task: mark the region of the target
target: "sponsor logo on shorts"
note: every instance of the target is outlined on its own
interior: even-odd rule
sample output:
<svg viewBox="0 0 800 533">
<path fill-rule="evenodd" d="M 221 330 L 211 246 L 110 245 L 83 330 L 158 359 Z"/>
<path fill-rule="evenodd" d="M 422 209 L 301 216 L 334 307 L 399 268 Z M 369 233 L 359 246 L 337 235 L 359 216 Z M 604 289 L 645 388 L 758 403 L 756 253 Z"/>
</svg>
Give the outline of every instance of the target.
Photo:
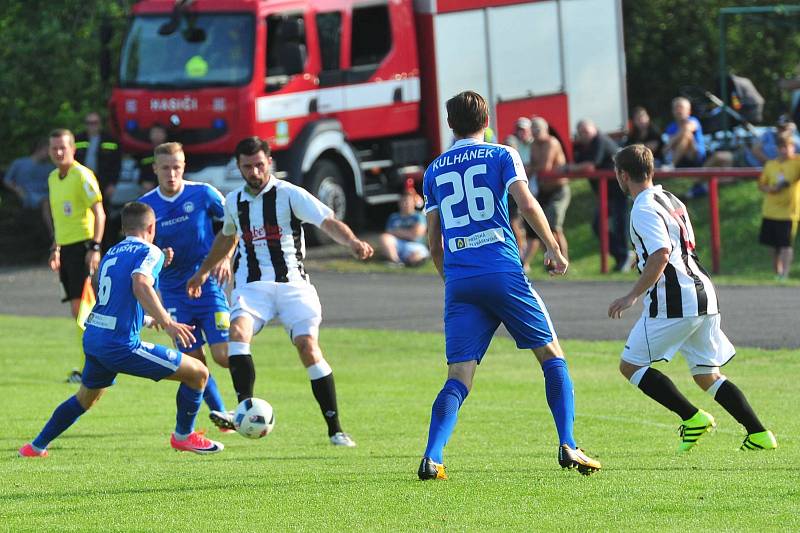
<svg viewBox="0 0 800 533">
<path fill-rule="evenodd" d="M 167 351 L 167 357 L 170 361 L 174 361 L 178 358 L 178 354 L 175 350 L 169 349 Z"/>
<path fill-rule="evenodd" d="M 227 331 L 230 326 L 230 314 L 224 310 L 220 312 L 215 312 L 214 316 L 215 320 L 216 330 L 223 330 Z"/>
</svg>

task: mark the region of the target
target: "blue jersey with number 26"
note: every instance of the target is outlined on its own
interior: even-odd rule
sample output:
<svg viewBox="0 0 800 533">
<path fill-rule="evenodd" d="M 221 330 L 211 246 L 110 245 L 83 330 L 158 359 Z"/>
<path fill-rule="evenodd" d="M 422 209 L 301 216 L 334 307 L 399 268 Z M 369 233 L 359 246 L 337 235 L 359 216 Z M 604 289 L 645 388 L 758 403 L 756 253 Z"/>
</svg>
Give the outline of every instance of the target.
<svg viewBox="0 0 800 533">
<path fill-rule="evenodd" d="M 83 339 L 84 351 L 97 357 L 101 357 L 115 348 L 127 347 L 136 348 L 140 343 L 139 333 L 143 322 L 144 312 L 133 292 L 132 278 L 134 274 L 140 273 L 157 280 L 164 262 L 164 255 L 159 248 L 141 239 L 130 236 L 107 251 L 99 266 L 97 301 L 87 320 Z"/>
<path fill-rule="evenodd" d="M 521 268 L 520 256 L 509 218 L 507 197 L 509 186 L 516 181 L 528 181 L 520 155 L 511 147 L 482 142 L 472 139 L 461 139 L 431 163 L 424 175 L 425 212 L 439 211 L 444 248 L 444 272 L 446 281 L 499 272 L 518 272 Z"/>
</svg>

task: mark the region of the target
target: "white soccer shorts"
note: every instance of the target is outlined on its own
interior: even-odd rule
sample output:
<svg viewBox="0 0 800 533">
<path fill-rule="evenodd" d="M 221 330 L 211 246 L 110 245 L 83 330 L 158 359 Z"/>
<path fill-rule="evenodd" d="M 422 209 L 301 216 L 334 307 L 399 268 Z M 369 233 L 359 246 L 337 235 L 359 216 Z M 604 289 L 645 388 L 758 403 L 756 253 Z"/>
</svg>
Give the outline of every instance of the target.
<svg viewBox="0 0 800 533">
<path fill-rule="evenodd" d="M 621 356 L 624 361 L 639 366 L 647 366 L 658 361 L 670 361 L 678 350 L 682 353 L 693 375 L 708 374 L 712 373 L 725 364 L 735 355 L 735 348 L 720 327 L 720 314 L 714 314 L 694 317 L 674 318 L 651 318 L 642 316 L 631 331 Z"/>
<path fill-rule="evenodd" d="M 254 321 L 254 332 L 258 332 L 265 324 L 275 317 L 279 319 L 293 341 L 297 336 L 310 335 L 317 339 L 322 318 L 321 306 L 316 289 L 308 281 L 299 281 L 282 283 L 256 280 L 232 291 L 231 321 L 244 314 L 251 316 Z"/>
</svg>

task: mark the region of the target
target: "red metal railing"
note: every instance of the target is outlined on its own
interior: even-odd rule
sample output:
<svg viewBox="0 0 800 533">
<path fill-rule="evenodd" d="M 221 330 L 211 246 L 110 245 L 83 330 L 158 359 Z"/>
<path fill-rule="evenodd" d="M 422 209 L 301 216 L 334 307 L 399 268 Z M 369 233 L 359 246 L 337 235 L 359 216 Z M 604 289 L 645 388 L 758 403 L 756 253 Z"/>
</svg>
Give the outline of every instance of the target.
<svg viewBox="0 0 800 533">
<path fill-rule="evenodd" d="M 708 182 L 708 193 L 712 259 L 712 272 L 718 274 L 720 270 L 721 252 L 721 246 L 718 187 L 720 178 L 752 179 L 760 176 L 761 168 L 707 168 L 690 168 L 655 172 L 655 180 L 683 178 L 700 179 Z M 590 172 L 545 172 L 538 174 L 537 179 L 542 180 L 551 180 L 565 177 L 571 179 L 589 179 L 598 181 L 599 220 L 601 273 L 608 273 L 609 238 L 608 233 L 608 179 L 616 180 L 614 170 L 597 170 Z"/>
</svg>

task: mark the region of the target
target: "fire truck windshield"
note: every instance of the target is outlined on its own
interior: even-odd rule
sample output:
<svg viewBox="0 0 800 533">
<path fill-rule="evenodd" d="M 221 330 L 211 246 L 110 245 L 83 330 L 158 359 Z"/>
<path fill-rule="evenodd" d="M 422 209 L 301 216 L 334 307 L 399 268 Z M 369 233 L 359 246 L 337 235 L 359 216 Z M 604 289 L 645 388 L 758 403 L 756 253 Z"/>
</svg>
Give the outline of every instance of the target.
<svg viewBox="0 0 800 533">
<path fill-rule="evenodd" d="M 119 81 L 120 87 L 177 88 L 244 85 L 251 80 L 253 68 L 253 55 L 254 23 L 252 15 L 240 14 L 221 14 L 217 13 L 182 15 L 178 29 L 165 35 L 159 33 L 159 29 L 168 25 L 171 16 L 137 16 L 133 18 L 122 52 Z"/>
</svg>

